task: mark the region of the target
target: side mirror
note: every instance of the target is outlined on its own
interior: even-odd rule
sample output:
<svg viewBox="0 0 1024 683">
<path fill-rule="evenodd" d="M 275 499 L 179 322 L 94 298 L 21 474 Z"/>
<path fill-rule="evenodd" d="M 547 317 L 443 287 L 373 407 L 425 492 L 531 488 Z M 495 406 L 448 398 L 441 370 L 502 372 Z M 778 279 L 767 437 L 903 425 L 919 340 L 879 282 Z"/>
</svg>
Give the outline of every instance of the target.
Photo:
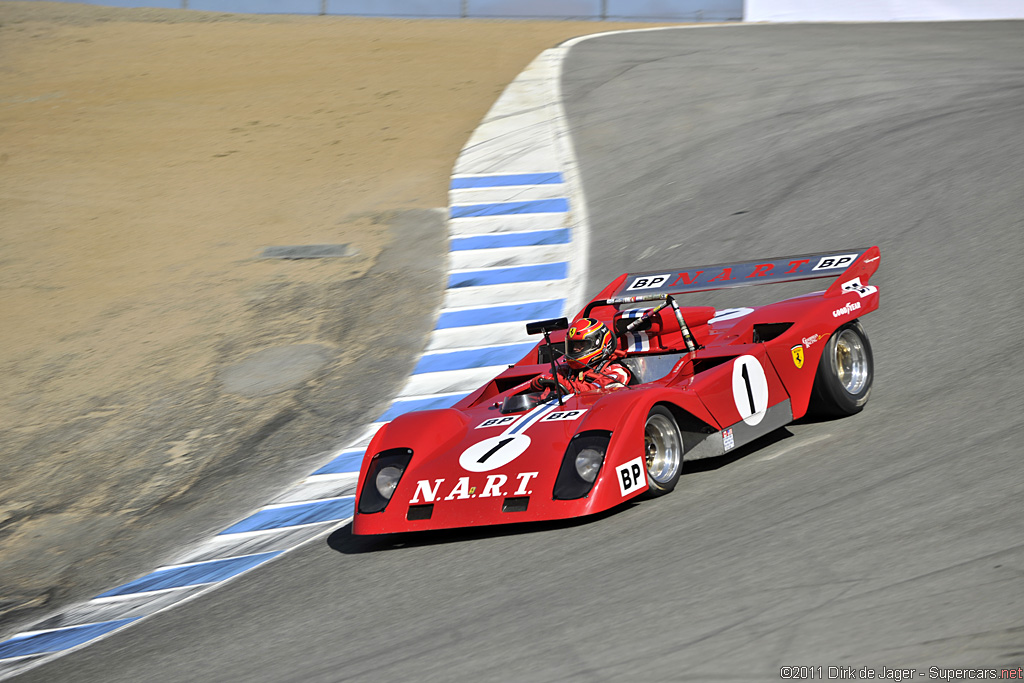
<svg viewBox="0 0 1024 683">
<path fill-rule="evenodd" d="M 532 335 L 555 331 L 568 329 L 569 326 L 567 318 L 563 317 L 562 318 L 538 321 L 527 323 L 526 328 L 527 335 Z"/>
</svg>

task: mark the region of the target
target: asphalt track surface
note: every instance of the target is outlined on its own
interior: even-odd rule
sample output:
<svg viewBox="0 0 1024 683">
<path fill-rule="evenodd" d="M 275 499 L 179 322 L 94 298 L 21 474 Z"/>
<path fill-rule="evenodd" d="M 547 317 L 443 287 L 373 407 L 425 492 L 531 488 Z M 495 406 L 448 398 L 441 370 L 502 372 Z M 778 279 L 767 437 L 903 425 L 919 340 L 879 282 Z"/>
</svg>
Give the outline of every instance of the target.
<svg viewBox="0 0 1024 683">
<path fill-rule="evenodd" d="M 622 272 L 880 244 L 882 309 L 864 320 L 876 355 L 876 383 L 866 412 L 844 420 L 795 425 L 738 453 L 688 472 L 674 494 L 579 523 L 413 537 L 396 544 L 367 542 L 341 530 L 200 599 L 25 674 L 18 681 L 453 681 L 779 680 L 780 666 L 959 667 L 1014 668 L 1024 664 L 1024 463 L 1022 459 L 1021 260 L 1024 256 L 1024 23 L 748 26 L 636 33 L 595 39 L 573 47 L 566 65 L 565 94 L 593 226 L 590 289 Z M 776 296 L 778 287 L 744 291 L 758 301 Z"/>
</svg>

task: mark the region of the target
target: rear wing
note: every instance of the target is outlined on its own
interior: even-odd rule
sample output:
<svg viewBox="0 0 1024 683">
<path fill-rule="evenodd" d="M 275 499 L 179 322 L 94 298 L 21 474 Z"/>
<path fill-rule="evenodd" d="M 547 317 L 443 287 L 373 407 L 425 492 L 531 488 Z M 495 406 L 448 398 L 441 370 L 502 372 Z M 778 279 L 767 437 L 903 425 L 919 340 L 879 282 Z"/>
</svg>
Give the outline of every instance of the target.
<svg viewBox="0 0 1024 683">
<path fill-rule="evenodd" d="M 660 295 L 689 293 L 763 284 L 771 284 L 812 279 L 843 276 L 842 283 L 859 277 L 861 285 L 865 285 L 868 279 L 878 268 L 881 253 L 877 246 L 865 248 L 783 257 L 777 257 L 752 261 L 624 274 L 598 296 L 631 301 L 652 300 Z M 838 280 L 826 293 L 842 292 L 841 284 Z"/>
</svg>

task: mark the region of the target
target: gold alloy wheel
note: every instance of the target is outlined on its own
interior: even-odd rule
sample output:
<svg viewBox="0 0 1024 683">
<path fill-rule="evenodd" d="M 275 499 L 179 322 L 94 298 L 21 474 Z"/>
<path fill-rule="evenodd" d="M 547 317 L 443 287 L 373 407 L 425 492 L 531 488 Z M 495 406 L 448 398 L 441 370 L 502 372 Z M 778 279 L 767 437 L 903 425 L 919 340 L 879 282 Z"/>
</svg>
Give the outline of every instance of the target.
<svg viewBox="0 0 1024 683">
<path fill-rule="evenodd" d="M 840 333 L 835 345 L 835 366 L 838 379 L 845 390 L 852 395 L 856 395 L 862 391 L 867 381 L 868 375 L 868 366 L 867 355 L 860 337 L 852 329 L 845 329 Z"/>
</svg>

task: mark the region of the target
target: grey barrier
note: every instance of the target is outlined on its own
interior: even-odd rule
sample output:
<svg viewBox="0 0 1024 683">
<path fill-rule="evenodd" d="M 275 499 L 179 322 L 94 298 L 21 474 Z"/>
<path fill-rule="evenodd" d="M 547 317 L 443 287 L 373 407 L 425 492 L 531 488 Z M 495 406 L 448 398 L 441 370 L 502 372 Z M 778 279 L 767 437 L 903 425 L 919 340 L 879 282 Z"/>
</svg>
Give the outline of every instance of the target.
<svg viewBox="0 0 1024 683">
<path fill-rule="evenodd" d="M 448 18 L 492 18 L 669 21 L 740 21 L 743 17 L 744 0 L 76 0 L 83 4 L 133 8 L 148 7 L 226 12 Z"/>
</svg>

